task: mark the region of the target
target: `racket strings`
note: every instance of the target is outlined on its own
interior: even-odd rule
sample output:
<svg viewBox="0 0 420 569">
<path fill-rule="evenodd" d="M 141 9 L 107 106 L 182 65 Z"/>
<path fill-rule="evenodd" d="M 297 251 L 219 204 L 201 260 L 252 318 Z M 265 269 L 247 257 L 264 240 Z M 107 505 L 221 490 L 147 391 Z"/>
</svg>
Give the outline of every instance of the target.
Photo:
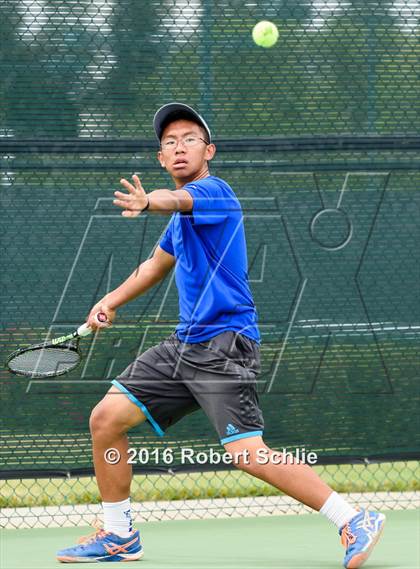
<svg viewBox="0 0 420 569">
<path fill-rule="evenodd" d="M 62 345 L 64 346 L 54 347 L 48 346 L 26 351 L 16 355 L 8 364 L 9 368 L 15 372 L 36 377 L 61 374 L 68 371 L 77 365 L 80 360 L 80 356 L 77 350 L 73 347 Z"/>
</svg>

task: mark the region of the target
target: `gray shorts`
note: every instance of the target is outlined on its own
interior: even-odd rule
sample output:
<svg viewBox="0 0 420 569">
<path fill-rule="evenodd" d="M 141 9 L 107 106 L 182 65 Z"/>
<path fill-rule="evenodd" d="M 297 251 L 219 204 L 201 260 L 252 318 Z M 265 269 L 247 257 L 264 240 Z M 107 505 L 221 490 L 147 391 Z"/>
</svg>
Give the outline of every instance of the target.
<svg viewBox="0 0 420 569">
<path fill-rule="evenodd" d="M 112 383 L 140 407 L 150 423 L 158 434 L 163 436 L 166 429 L 188 414 L 202 408 L 214 426 L 223 444 L 242 438 L 261 435 L 264 427 L 262 413 L 259 407 L 256 385 L 256 377 L 260 370 L 260 360 L 259 345 L 248 337 L 233 331 L 226 331 L 205 342 L 199 343 L 187 343 L 180 341 L 175 333 L 142 354 L 119 375 Z"/>
</svg>

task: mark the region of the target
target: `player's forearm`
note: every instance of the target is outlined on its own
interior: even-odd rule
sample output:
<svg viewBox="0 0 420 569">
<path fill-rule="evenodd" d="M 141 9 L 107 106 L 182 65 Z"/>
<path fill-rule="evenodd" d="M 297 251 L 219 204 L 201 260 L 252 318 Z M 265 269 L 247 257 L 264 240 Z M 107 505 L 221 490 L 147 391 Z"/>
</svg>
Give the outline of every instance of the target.
<svg viewBox="0 0 420 569">
<path fill-rule="evenodd" d="M 153 258 L 145 261 L 118 287 L 111 292 L 107 294 L 103 300 L 112 308 L 116 309 L 143 294 L 164 278 L 164 274 L 156 268 Z"/>
<path fill-rule="evenodd" d="M 149 192 L 147 195 L 149 202 L 148 212 L 167 215 L 180 210 L 180 201 L 176 195 L 171 191 L 167 189 L 160 189 Z"/>
</svg>

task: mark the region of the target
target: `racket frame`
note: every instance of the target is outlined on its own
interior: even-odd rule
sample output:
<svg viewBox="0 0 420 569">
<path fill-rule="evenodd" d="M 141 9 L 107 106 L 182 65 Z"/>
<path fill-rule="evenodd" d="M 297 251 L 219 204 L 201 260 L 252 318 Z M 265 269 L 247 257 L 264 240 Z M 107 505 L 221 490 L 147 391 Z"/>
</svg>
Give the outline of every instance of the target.
<svg viewBox="0 0 420 569">
<path fill-rule="evenodd" d="M 16 375 L 24 376 L 34 378 L 43 378 L 54 377 L 66 374 L 70 372 L 78 366 L 81 360 L 82 354 L 79 345 L 80 338 L 85 337 L 93 333 L 93 329 L 86 323 L 84 323 L 73 332 L 67 335 L 27 347 L 18 349 L 11 353 L 4 364 L 10 372 Z M 12 360 L 22 353 L 41 350 L 45 348 L 60 348 L 62 344 L 64 344 L 68 342 L 67 348 L 71 351 L 75 351 L 79 357 L 78 361 L 72 366 L 61 371 L 54 370 L 50 372 L 38 373 L 35 371 L 27 372 L 14 370 L 9 365 Z M 107 319 L 105 313 L 98 313 L 95 318 L 101 323 L 106 322 Z"/>
</svg>

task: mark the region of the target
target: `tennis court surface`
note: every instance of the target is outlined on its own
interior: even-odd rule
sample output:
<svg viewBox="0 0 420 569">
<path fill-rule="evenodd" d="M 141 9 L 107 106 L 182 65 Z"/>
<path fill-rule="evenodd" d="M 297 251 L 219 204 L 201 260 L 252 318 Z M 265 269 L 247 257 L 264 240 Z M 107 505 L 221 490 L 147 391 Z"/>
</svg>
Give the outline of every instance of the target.
<svg viewBox="0 0 420 569">
<path fill-rule="evenodd" d="M 247 569 L 284 568 L 332 569 L 342 566 L 343 548 L 328 523 L 318 515 L 295 516 L 261 517 L 257 518 L 187 521 L 150 522 L 141 526 L 145 550 L 145 557 L 136 563 L 147 569 L 180 569 L 184 568 L 219 569 Z M 56 528 L 52 529 L 3 530 L 1 534 L 1 569 L 47 569 L 60 566 L 54 555 L 57 550 L 76 541 L 83 533 L 89 533 L 89 528 Z M 417 569 L 420 565 L 419 539 L 420 527 L 420 510 L 392 511 L 387 513 L 387 526 L 381 541 L 370 558 L 368 566 L 373 568 Z"/>
</svg>

